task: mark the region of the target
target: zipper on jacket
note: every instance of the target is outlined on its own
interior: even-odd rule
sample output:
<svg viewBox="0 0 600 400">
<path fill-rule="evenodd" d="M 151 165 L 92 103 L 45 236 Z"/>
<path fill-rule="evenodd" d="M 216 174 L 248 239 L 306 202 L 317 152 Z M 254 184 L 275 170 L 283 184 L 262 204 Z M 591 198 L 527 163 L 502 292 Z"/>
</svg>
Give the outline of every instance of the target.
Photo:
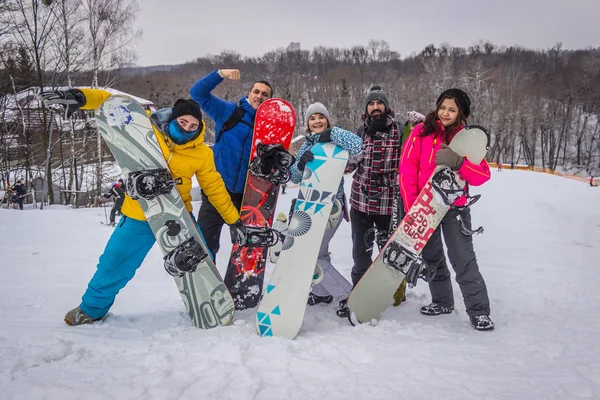
<svg viewBox="0 0 600 400">
<path fill-rule="evenodd" d="M 437 142 L 437 138 L 435 138 L 433 142 L 433 144 L 430 156 L 429 163 L 433 162 L 432 161 L 433 155 L 435 151 L 435 146 Z"/>
<path fill-rule="evenodd" d="M 412 150 L 414 147 L 416 139 L 416 137 L 413 137 L 413 140 L 410 146 L 409 146 L 407 158 L 411 158 L 410 157 Z"/>
</svg>

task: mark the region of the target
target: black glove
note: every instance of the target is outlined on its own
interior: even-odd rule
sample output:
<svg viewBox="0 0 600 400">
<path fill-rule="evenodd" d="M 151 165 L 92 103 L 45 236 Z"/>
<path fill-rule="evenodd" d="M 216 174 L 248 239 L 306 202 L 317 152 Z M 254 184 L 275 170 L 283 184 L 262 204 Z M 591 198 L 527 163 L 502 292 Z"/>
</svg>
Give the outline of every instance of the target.
<svg viewBox="0 0 600 400">
<path fill-rule="evenodd" d="M 331 142 L 331 128 L 328 128 L 321 132 L 319 137 L 318 142 L 322 143 L 325 142 Z"/>
<path fill-rule="evenodd" d="M 65 118 L 68 118 L 81 107 L 85 105 L 86 101 L 85 95 L 79 89 L 73 89 L 65 91 L 58 90 L 43 92 L 39 94 L 39 99 L 47 106 L 54 105 L 58 105 L 64 108 L 65 112 Z"/>
<path fill-rule="evenodd" d="M 247 243 L 247 239 L 246 228 L 239 219 L 236 222 L 230 225 L 231 235 L 232 239 L 232 243 L 236 243 L 243 246 Z"/>
<path fill-rule="evenodd" d="M 465 157 L 462 157 L 455 152 L 446 145 L 442 144 L 440 150 L 436 153 L 435 157 L 435 161 L 436 165 L 445 165 L 452 169 L 450 170 L 457 171 L 461 167 Z"/>
<path fill-rule="evenodd" d="M 304 171 L 307 162 L 312 161 L 314 158 L 314 154 L 309 150 L 305 151 L 298 161 L 297 167 L 300 171 Z"/>
</svg>

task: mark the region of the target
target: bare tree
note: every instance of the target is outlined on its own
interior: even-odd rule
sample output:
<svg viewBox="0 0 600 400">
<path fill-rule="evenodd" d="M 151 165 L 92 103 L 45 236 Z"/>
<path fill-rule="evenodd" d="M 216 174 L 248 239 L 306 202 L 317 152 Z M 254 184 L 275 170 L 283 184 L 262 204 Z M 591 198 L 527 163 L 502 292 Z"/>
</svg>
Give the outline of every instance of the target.
<svg viewBox="0 0 600 400">
<path fill-rule="evenodd" d="M 68 89 L 73 87 L 74 74 L 81 70 L 86 63 L 84 46 L 85 42 L 81 0 L 56 0 L 51 8 L 57 19 L 57 26 L 51 38 L 57 55 L 58 71 L 55 78 L 57 82 L 66 81 Z M 63 174 L 63 184 L 65 188 L 65 200 L 67 204 L 71 202 L 71 194 L 74 194 L 73 204 L 78 205 L 77 193 L 80 188 L 75 152 L 76 144 L 76 134 L 73 121 L 68 119 L 67 123 L 70 140 L 70 156 L 68 165 L 61 163 Z M 62 160 L 64 156 L 62 145 L 63 141 L 61 134 L 60 147 Z M 68 169 L 68 181 L 66 176 L 65 169 Z M 62 132 L 62 123 L 58 128 Z"/>
<path fill-rule="evenodd" d="M 47 71 L 52 70 L 52 62 L 50 48 L 50 38 L 56 22 L 56 18 L 49 10 L 42 1 L 34 0 L 29 1 L 23 0 L 11 0 L 15 11 L 9 13 L 9 22 L 12 26 L 12 36 L 14 41 L 27 51 L 34 66 L 35 82 L 40 91 L 45 87 Z M 43 148 L 48 149 L 50 145 L 49 138 L 48 122 L 46 109 L 42 107 L 42 128 L 43 132 L 42 139 Z M 54 194 L 52 188 L 52 172 L 47 170 L 46 176 L 50 204 L 54 202 Z M 28 162 L 28 176 L 32 177 L 30 168 L 33 161 L 33 149 L 30 149 L 30 156 Z"/>
<path fill-rule="evenodd" d="M 134 58 L 130 48 L 141 35 L 141 30 L 134 30 L 133 24 L 139 9 L 136 0 L 82 0 L 83 9 L 89 37 L 90 60 L 92 75 L 92 87 L 97 88 L 99 84 L 99 71 L 109 71 Z M 102 137 L 97 131 L 97 153 L 98 157 L 96 190 L 100 194 L 102 179 Z M 110 85 L 110 73 L 106 74 L 106 84 Z"/>
</svg>

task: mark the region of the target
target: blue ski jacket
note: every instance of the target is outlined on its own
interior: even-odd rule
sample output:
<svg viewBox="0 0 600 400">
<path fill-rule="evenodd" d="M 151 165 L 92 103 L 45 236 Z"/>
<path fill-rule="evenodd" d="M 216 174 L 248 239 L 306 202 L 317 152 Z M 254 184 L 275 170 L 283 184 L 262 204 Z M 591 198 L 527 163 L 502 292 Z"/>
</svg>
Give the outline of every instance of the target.
<svg viewBox="0 0 600 400">
<path fill-rule="evenodd" d="M 221 175 L 227 189 L 234 193 L 243 193 L 244 191 L 252 143 L 254 120 L 257 111 L 250 105 L 246 96 L 240 99 L 239 104 L 245 111 L 242 120 L 246 122 L 239 122 L 229 130 L 222 133 L 213 147 L 214 157 L 216 168 Z M 190 97 L 198 102 L 201 108 L 215 123 L 215 135 L 219 136 L 222 125 L 232 116 L 238 106 L 235 102 L 225 101 L 213 95 L 211 91 L 223 81 L 217 69 L 195 83 L 190 90 Z"/>
</svg>

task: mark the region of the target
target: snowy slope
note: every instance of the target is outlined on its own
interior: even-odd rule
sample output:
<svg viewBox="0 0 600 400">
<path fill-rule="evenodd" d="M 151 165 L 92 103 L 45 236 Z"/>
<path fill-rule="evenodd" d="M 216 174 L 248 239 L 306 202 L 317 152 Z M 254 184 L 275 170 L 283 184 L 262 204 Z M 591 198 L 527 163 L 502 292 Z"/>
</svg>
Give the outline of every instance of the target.
<svg viewBox="0 0 600 400">
<path fill-rule="evenodd" d="M 539 173 L 504 170 L 496 173 L 487 185 L 473 190 L 484 194 L 473 210 L 473 225 L 484 224 L 485 233 L 475 238 L 477 256 L 489 290 L 496 331 L 476 332 L 469 325 L 459 291 L 455 285 L 456 312 L 438 317 L 420 316 L 418 308 L 429 301 L 428 289 L 422 282 L 408 294 L 408 301 L 398 308 L 388 308 L 378 325 L 353 327 L 334 315 L 335 305 L 309 307 L 303 328 L 295 341 L 256 336 L 253 310 L 236 313 L 234 325 L 207 331 L 197 330 L 187 318 L 173 280 L 164 271 L 159 250 L 155 246 L 133 281 L 120 293 L 106 321 L 89 326 L 67 327 L 62 320 L 64 313 L 77 305 L 111 231 L 99 222 L 104 220 L 103 209 L 71 209 L 55 206 L 43 210 L 0 210 L 0 399 L 403 399 L 600 399 L 600 325 L 599 312 L 600 190 L 578 182 Z M 333 262 L 349 277 L 352 264 L 349 223 L 344 223 L 332 243 Z M 217 264 L 223 269 L 229 252 L 228 233 L 225 229 Z M 297 188 L 280 197 L 279 209 L 286 210 Z"/>
</svg>

